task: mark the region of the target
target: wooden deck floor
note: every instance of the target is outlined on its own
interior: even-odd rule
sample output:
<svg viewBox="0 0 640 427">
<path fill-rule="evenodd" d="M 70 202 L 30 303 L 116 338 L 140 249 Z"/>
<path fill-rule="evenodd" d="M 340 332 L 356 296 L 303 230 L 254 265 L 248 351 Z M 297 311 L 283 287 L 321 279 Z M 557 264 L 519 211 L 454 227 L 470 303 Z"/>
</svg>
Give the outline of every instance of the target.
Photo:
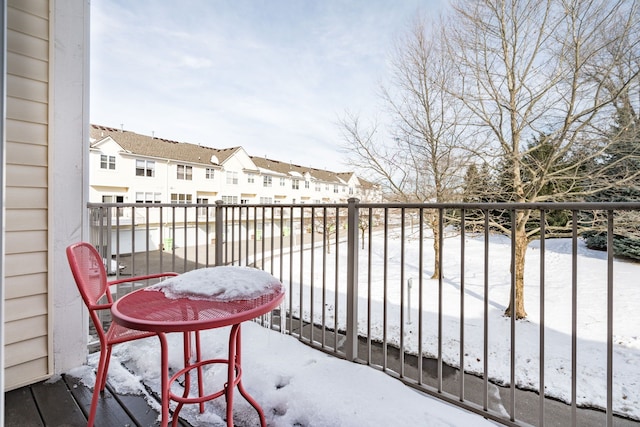
<svg viewBox="0 0 640 427">
<path fill-rule="evenodd" d="M 83 385 L 78 379 L 65 374 L 56 382 L 47 381 L 38 383 L 5 393 L 5 427 L 19 427 L 34 426 L 59 427 L 86 426 L 92 395 L 92 390 Z M 159 425 L 157 411 L 150 407 L 142 396 L 130 395 L 116 395 L 108 384 L 104 395 L 99 402 L 95 425 L 97 427 L 132 426 L 146 427 Z M 182 427 L 189 427 L 188 423 L 180 419 Z"/>
</svg>

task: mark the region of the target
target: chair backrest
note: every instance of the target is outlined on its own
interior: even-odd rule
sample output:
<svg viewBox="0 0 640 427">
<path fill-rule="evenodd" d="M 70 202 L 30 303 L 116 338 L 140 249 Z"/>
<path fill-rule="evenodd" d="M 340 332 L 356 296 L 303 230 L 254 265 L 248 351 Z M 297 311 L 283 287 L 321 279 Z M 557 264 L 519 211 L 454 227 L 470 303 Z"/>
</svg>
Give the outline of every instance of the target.
<svg viewBox="0 0 640 427">
<path fill-rule="evenodd" d="M 113 303 L 111 293 L 107 291 L 107 277 L 105 267 L 103 263 L 102 258 L 94 246 L 85 242 L 78 242 L 67 247 L 66 252 L 70 267 L 76 283 L 82 297 L 89 310 L 93 310 L 103 296 L 107 296 L 108 303 Z"/>
</svg>

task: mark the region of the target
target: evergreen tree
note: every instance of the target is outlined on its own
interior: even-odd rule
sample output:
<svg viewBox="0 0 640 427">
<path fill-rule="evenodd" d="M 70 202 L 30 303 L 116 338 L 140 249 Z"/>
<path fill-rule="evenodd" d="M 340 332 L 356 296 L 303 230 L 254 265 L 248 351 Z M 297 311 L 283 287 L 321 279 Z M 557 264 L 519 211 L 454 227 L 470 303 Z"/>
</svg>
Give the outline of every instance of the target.
<svg viewBox="0 0 640 427">
<path fill-rule="evenodd" d="M 623 95 L 616 110 L 616 120 L 609 136 L 612 142 L 607 148 L 602 164 L 608 166 L 610 172 L 609 181 L 613 183 L 624 182 L 624 178 L 631 172 L 640 170 L 640 120 L 629 100 L 628 94 Z M 618 212 L 614 218 L 615 227 L 613 239 L 614 255 L 640 260 L 640 215 L 636 212 Z M 628 182 L 621 185 L 612 186 L 595 194 L 589 201 L 615 202 L 634 201 L 640 201 L 640 189 L 635 182 Z M 584 233 L 587 246 L 592 249 L 607 250 L 607 232 L 602 230 L 607 226 L 604 220 L 596 220 L 592 214 L 587 214 L 587 218 L 595 223 L 595 228 L 601 229 Z"/>
<path fill-rule="evenodd" d="M 495 201 L 494 197 L 495 191 L 494 184 L 490 173 L 488 164 L 484 163 L 480 169 L 474 162 L 467 169 L 464 179 L 462 199 L 464 203 L 485 203 Z M 466 212 L 466 230 L 472 232 L 477 232 L 482 230 L 484 226 L 484 213 L 479 210 Z"/>
</svg>

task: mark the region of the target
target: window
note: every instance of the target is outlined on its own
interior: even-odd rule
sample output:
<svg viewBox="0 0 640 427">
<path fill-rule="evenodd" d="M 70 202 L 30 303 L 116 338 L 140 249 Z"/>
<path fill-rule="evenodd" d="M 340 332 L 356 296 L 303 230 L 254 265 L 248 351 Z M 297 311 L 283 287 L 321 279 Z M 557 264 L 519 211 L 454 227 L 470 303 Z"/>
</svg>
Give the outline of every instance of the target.
<svg viewBox="0 0 640 427">
<path fill-rule="evenodd" d="M 292 179 L 292 189 L 296 189 L 295 190 L 299 189 L 299 180 L 297 179 Z"/>
<path fill-rule="evenodd" d="M 158 193 L 150 192 L 136 192 L 135 195 L 136 199 L 136 203 L 161 203 L 161 193 L 157 192 Z"/>
<path fill-rule="evenodd" d="M 102 198 L 102 202 L 105 203 L 124 203 L 124 196 L 120 195 L 103 195 Z M 116 211 L 117 216 L 120 217 L 124 216 L 123 208 L 122 207 L 118 207 Z"/>
<path fill-rule="evenodd" d="M 182 180 L 192 180 L 192 166 L 181 165 L 177 165 L 177 179 Z"/>
<path fill-rule="evenodd" d="M 192 203 L 192 195 L 190 194 L 176 193 L 172 193 L 171 196 L 171 203 L 176 204 L 183 204 Z"/>
<path fill-rule="evenodd" d="M 230 185 L 237 185 L 238 183 L 238 172 L 231 171 L 227 171 L 226 174 L 226 183 Z"/>
<path fill-rule="evenodd" d="M 240 199 L 240 204 L 247 205 L 245 204 L 249 204 L 249 199 Z"/>
<path fill-rule="evenodd" d="M 321 192 L 321 185 L 320 183 L 316 183 L 315 186 L 315 191 L 319 192 L 320 190 Z"/>
<path fill-rule="evenodd" d="M 197 207 L 198 215 L 202 216 L 206 216 L 207 214 L 208 208 L 206 207 Z M 209 202 L 208 198 L 197 198 L 196 201 L 197 204 L 208 204 Z"/>
<path fill-rule="evenodd" d="M 153 177 L 155 176 L 155 161 L 147 160 L 141 160 L 137 159 L 136 162 L 136 176 Z"/>
<path fill-rule="evenodd" d="M 250 172 L 247 176 L 247 182 L 253 184 L 255 181 L 255 174 L 251 173 Z"/>
<path fill-rule="evenodd" d="M 334 193 L 338 193 L 338 185 L 336 184 L 334 184 L 334 187 L 333 191 Z"/>
<path fill-rule="evenodd" d="M 273 203 L 273 199 L 270 197 L 260 197 L 260 204 L 271 204 Z"/>
<path fill-rule="evenodd" d="M 266 187 L 271 187 L 272 185 L 272 177 L 270 176 L 265 175 L 264 177 L 263 175 L 263 186 Z"/>
<path fill-rule="evenodd" d="M 222 201 L 226 204 L 237 204 L 238 202 L 238 196 L 222 196 Z"/>
<path fill-rule="evenodd" d="M 214 179 L 214 169 L 212 168 L 206 168 L 206 170 L 205 175 L 206 179 Z"/>
<path fill-rule="evenodd" d="M 105 203 L 124 203 L 124 196 L 118 195 L 103 195 L 102 198 L 102 202 Z"/>
<path fill-rule="evenodd" d="M 350 195 L 354 194 L 354 190 L 353 187 L 349 187 L 349 193 Z"/>
<path fill-rule="evenodd" d="M 285 184 L 286 182 L 284 177 L 282 177 L 278 180 L 280 181 L 280 186 L 285 186 Z"/>
<path fill-rule="evenodd" d="M 305 189 L 309 189 L 310 187 L 310 181 L 306 180 L 305 181 Z"/>
<path fill-rule="evenodd" d="M 107 169 L 114 170 L 116 169 L 115 164 L 116 160 L 114 156 L 101 155 L 100 166 L 101 169 Z"/>
</svg>

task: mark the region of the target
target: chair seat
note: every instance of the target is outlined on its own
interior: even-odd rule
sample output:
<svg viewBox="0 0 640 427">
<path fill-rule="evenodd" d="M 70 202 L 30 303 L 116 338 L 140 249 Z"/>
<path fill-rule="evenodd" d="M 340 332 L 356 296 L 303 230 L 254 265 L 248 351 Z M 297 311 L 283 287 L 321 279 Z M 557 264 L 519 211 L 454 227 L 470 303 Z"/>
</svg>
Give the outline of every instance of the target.
<svg viewBox="0 0 640 427">
<path fill-rule="evenodd" d="M 154 332 L 142 331 L 127 328 L 116 323 L 117 322 L 112 322 L 106 334 L 107 341 L 111 344 L 115 344 L 124 342 L 136 339 L 148 337 L 157 335 Z"/>
</svg>

